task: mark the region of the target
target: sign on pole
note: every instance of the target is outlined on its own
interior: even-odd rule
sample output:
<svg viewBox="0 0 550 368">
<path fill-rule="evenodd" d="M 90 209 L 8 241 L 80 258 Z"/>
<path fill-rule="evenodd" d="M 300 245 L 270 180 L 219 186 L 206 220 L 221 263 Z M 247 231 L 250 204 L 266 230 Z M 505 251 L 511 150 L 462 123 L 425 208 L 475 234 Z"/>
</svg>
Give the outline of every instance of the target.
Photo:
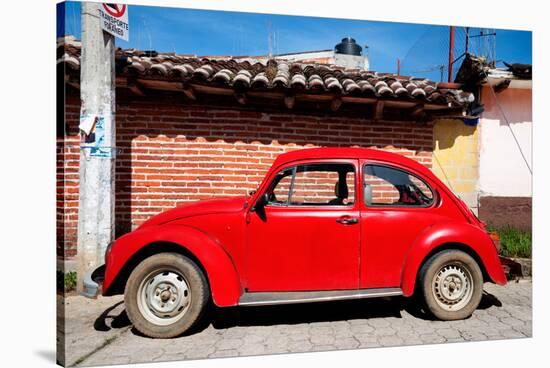
<svg viewBox="0 0 550 368">
<path fill-rule="evenodd" d="M 128 6 L 125 4 L 102 3 L 99 9 L 99 14 L 101 21 L 101 26 L 103 30 L 113 35 L 126 41 L 130 40 L 129 38 Z"/>
</svg>

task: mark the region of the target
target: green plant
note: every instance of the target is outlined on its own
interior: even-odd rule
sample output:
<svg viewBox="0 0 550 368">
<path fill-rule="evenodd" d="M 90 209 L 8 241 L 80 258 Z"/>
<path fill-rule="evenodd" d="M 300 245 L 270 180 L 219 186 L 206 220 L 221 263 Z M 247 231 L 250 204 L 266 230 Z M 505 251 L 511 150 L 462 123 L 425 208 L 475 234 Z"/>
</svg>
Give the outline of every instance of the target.
<svg viewBox="0 0 550 368">
<path fill-rule="evenodd" d="M 66 273 L 64 278 L 65 290 L 67 291 L 71 291 L 76 289 L 77 279 L 77 274 L 75 271 L 71 271 L 67 273 Z"/>
<path fill-rule="evenodd" d="M 530 258 L 532 251 L 532 239 L 531 232 L 522 230 L 508 226 L 506 227 L 492 229 L 497 232 L 500 237 L 501 251 L 501 255 L 509 257 L 515 257 Z"/>
</svg>

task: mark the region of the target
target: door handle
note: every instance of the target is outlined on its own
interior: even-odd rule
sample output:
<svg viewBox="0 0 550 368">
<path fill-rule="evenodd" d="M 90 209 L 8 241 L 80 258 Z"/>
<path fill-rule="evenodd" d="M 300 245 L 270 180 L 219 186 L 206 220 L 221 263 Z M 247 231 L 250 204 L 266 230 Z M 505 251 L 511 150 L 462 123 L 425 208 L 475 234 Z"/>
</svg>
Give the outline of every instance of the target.
<svg viewBox="0 0 550 368">
<path fill-rule="evenodd" d="M 336 219 L 336 222 L 346 225 L 358 224 L 358 218 L 349 216 L 343 216 Z"/>
</svg>

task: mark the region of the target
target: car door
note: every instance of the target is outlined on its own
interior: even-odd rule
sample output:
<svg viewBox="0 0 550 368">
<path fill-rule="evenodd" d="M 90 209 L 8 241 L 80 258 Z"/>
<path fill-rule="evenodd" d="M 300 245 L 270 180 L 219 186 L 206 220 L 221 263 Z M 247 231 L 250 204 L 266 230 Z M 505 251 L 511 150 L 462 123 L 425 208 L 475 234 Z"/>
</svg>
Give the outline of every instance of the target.
<svg viewBox="0 0 550 368">
<path fill-rule="evenodd" d="M 438 205 L 437 190 L 424 178 L 407 168 L 384 162 L 374 162 L 362 161 L 361 170 L 362 174 L 361 229 L 362 234 L 361 247 L 361 267 L 360 288 L 400 287 L 402 267 L 407 253 L 420 233 L 431 225 L 445 218 Z"/>
<path fill-rule="evenodd" d="M 247 243 L 248 269 L 246 287 L 248 292 L 261 291 L 297 291 L 353 289 L 358 288 L 359 280 L 359 253 L 360 239 L 359 210 L 356 191 L 358 180 L 358 160 L 322 160 L 302 162 L 288 165 L 273 175 L 266 189 L 270 199 L 265 206 L 250 213 L 247 228 Z"/>
</svg>

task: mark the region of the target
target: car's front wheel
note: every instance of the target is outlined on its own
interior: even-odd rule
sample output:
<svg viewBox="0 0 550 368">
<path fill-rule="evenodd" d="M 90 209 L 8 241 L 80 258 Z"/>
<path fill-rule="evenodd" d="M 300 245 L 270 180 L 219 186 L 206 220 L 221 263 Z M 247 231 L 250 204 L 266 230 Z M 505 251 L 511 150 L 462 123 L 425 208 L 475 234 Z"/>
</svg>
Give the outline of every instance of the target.
<svg viewBox="0 0 550 368">
<path fill-rule="evenodd" d="M 207 281 L 201 269 L 189 258 L 177 253 L 160 253 L 147 258 L 140 263 L 131 273 L 125 288 L 125 303 L 127 315 L 135 328 L 146 336 L 158 338 L 169 338 L 179 336 L 192 327 L 200 317 L 209 299 L 209 289 Z"/>
<path fill-rule="evenodd" d="M 459 250 L 444 250 L 433 255 L 425 262 L 420 271 L 419 277 L 421 292 L 428 312 L 437 318 L 443 320 L 457 320 L 469 317 L 475 310 L 481 301 L 483 286 L 483 276 L 480 268 L 476 261 L 468 254 Z"/>
</svg>

